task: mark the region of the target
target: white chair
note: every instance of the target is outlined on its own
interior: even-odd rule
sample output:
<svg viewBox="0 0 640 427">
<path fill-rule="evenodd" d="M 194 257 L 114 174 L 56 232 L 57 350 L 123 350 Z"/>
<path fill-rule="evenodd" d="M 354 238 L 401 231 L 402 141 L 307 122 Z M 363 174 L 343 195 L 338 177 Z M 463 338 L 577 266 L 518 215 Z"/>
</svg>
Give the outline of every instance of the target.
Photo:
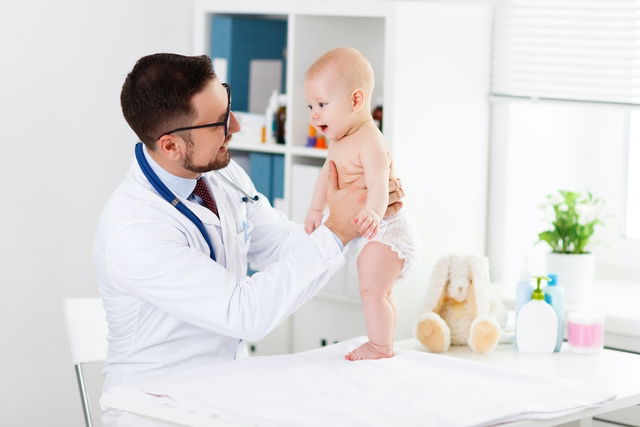
<svg viewBox="0 0 640 427">
<path fill-rule="evenodd" d="M 88 395 L 83 372 L 83 364 L 91 362 L 103 362 L 107 355 L 107 337 L 108 331 L 104 309 L 101 298 L 68 298 L 63 301 L 63 308 L 65 317 L 70 348 L 80 392 L 84 416 L 87 427 L 93 427 Z"/>
</svg>

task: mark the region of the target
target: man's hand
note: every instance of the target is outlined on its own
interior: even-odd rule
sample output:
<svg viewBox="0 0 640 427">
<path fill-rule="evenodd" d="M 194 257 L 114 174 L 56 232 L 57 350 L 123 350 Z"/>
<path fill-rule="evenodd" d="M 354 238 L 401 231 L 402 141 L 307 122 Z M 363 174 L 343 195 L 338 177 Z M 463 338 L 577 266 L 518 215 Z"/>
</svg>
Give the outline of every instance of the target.
<svg viewBox="0 0 640 427">
<path fill-rule="evenodd" d="M 334 161 L 329 161 L 329 181 L 327 189 L 327 200 L 329 208 L 329 216 L 324 224 L 333 232 L 336 234 L 345 245 L 354 238 L 358 236 L 358 226 L 352 221 L 364 206 L 366 199 L 366 191 L 361 182 L 358 186 L 359 179 L 351 185 L 343 189 L 339 189 L 338 184 L 338 174 Z"/>
<path fill-rule="evenodd" d="M 329 161 L 329 181 L 327 190 L 327 194 L 329 209 L 329 218 L 325 221 L 325 225 L 339 237 L 344 244 L 348 242 L 359 235 L 358 230 L 358 225 L 354 224 L 353 220 L 364 207 L 366 200 L 366 183 L 364 175 L 359 178 L 346 188 L 339 189 L 338 184 L 338 174 L 334 161 Z M 401 200 L 404 196 L 404 191 L 402 190 L 400 180 L 396 178 L 390 178 L 389 183 L 389 204 L 383 218 L 387 218 L 398 213 L 402 207 L 402 202 Z"/>
<path fill-rule="evenodd" d="M 389 197 L 388 206 L 384 214 L 384 218 L 390 217 L 396 214 L 402 209 L 403 203 L 401 200 L 405 194 L 402 188 L 401 183 L 399 178 L 391 177 L 389 180 Z"/>
</svg>

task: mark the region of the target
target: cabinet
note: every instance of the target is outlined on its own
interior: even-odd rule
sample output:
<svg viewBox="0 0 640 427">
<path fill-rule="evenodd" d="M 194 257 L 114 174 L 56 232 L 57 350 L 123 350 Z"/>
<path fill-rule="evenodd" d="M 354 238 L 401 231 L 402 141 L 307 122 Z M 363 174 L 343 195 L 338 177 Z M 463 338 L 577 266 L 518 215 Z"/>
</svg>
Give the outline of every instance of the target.
<svg viewBox="0 0 640 427">
<path fill-rule="evenodd" d="M 295 221 L 302 222 L 314 181 L 314 173 L 326 157 L 324 150 L 305 147 L 308 123 L 303 94 L 304 71 L 317 57 L 331 48 L 349 46 L 359 49 L 371 61 L 376 77 L 374 99 L 382 98 L 384 107 L 384 133 L 393 155 L 395 168 L 407 192 L 405 210 L 415 221 L 424 244 L 424 254 L 415 275 L 396 285 L 395 294 L 398 308 L 397 339 L 409 337 L 421 306 L 431 268 L 438 257 L 450 252 L 484 254 L 487 192 L 490 39 L 491 27 L 491 6 L 451 2 L 369 1 L 340 2 L 322 1 L 235 1 L 196 0 L 194 4 L 194 54 L 211 54 L 212 16 L 246 17 L 287 22 L 285 88 L 287 102 L 286 141 L 284 145 L 259 144 L 257 137 L 243 136 L 232 141 L 232 155 L 253 152 L 275 153 L 284 156 L 283 201 L 277 205 Z M 335 276 L 320 296 L 306 305 L 276 332 L 281 351 L 301 350 L 325 340 L 341 339 L 346 330 L 351 335 L 365 334 L 364 322 L 355 322 L 360 313 L 353 260 Z"/>
</svg>

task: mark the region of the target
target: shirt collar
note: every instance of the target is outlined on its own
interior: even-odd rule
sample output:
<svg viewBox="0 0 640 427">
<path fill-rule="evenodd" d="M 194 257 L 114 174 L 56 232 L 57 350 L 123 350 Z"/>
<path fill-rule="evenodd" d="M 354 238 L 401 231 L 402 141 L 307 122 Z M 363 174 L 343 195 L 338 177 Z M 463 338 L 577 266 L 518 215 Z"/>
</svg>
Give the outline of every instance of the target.
<svg viewBox="0 0 640 427">
<path fill-rule="evenodd" d="M 185 199 L 189 198 L 195 189 L 197 181 L 196 179 L 185 178 L 173 175 L 161 167 L 149 154 L 146 146 L 143 145 L 143 151 L 144 155 L 152 169 L 164 184 L 178 196 Z"/>
</svg>

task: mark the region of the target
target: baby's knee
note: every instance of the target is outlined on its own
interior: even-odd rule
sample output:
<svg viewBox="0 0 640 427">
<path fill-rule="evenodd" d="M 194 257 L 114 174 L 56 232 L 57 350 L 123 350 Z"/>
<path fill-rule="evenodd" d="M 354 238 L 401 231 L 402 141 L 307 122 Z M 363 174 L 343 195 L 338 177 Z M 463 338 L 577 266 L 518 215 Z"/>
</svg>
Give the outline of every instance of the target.
<svg viewBox="0 0 640 427">
<path fill-rule="evenodd" d="M 373 280 L 360 280 L 359 289 L 360 296 L 364 299 L 369 298 L 387 298 L 391 290 L 383 283 Z"/>
</svg>

